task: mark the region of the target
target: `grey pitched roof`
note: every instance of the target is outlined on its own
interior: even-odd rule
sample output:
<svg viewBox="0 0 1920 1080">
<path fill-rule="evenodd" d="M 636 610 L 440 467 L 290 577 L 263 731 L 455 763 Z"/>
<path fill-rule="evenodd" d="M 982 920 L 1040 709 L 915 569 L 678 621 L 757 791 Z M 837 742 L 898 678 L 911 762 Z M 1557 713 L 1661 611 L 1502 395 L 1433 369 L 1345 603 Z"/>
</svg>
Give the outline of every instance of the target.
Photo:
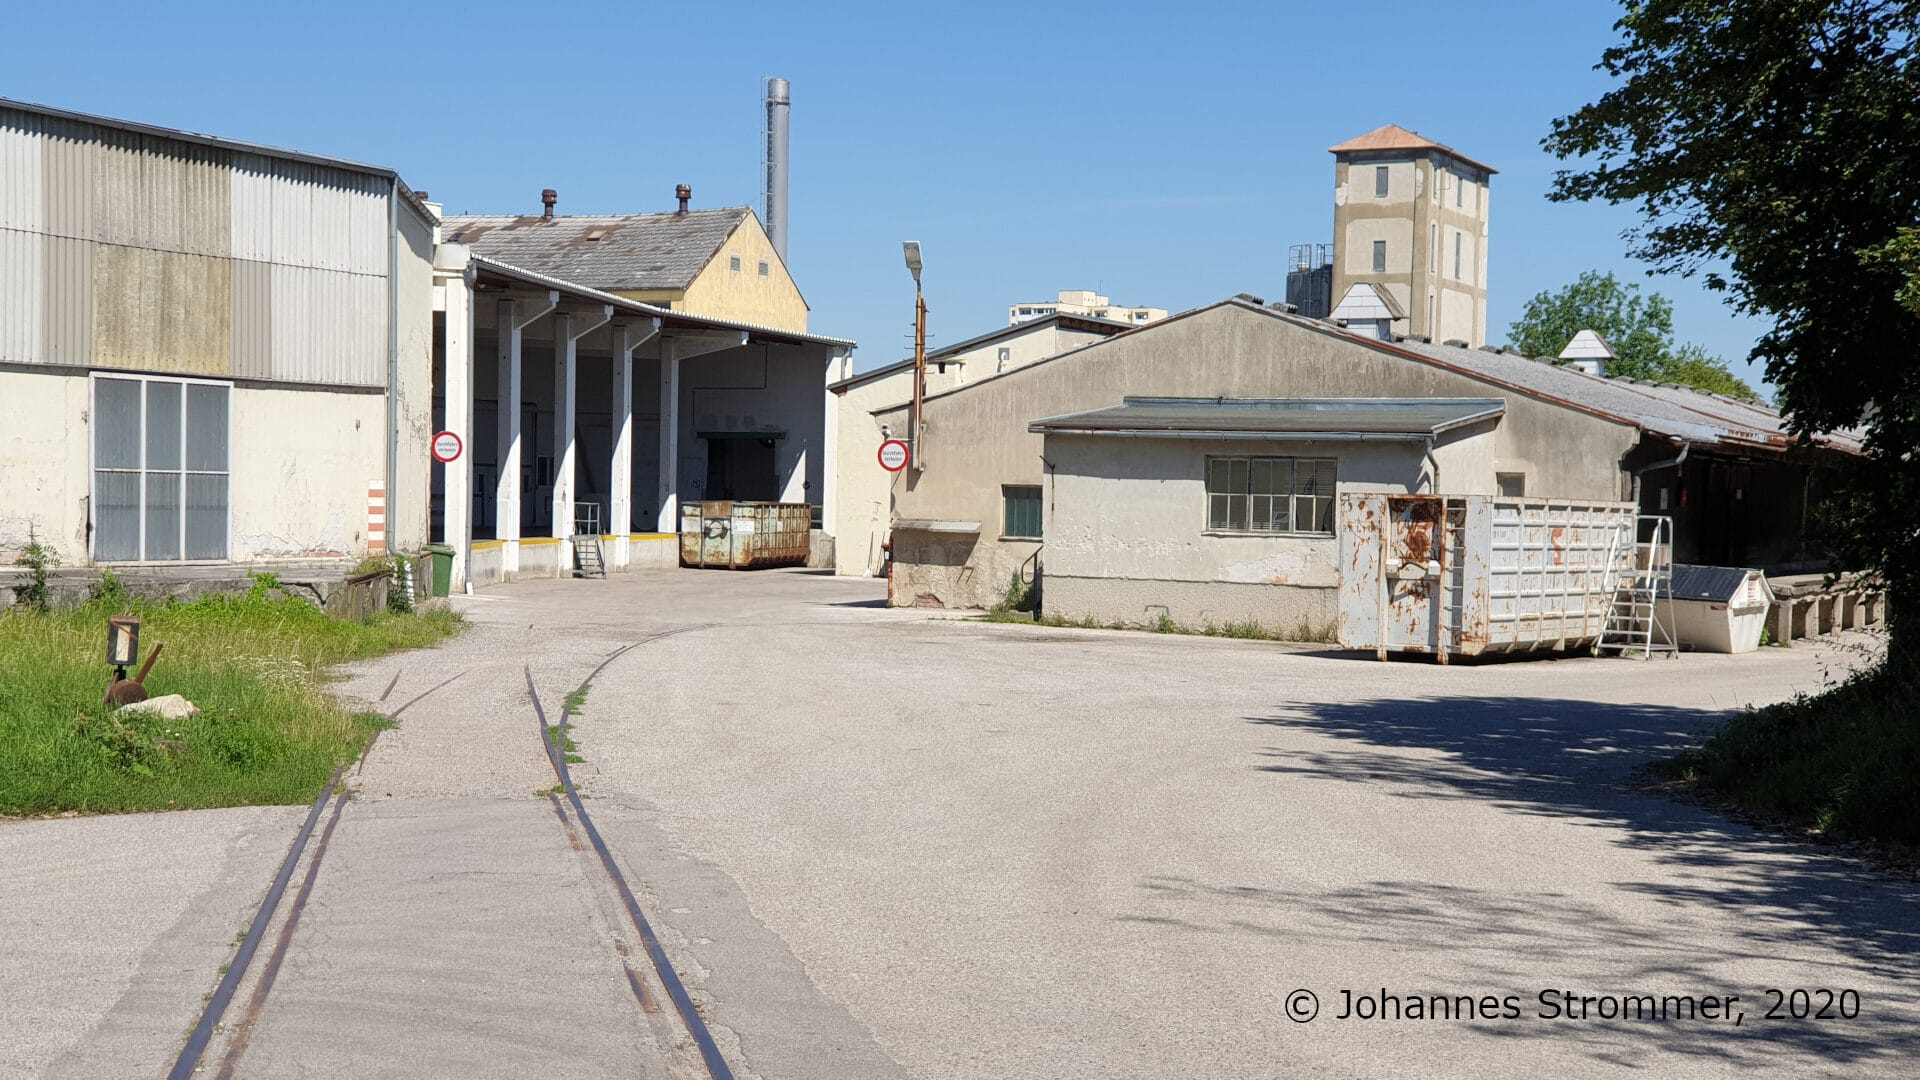
<svg viewBox="0 0 1920 1080">
<path fill-rule="evenodd" d="M 1265 399 L 1129 397 L 1119 406 L 1036 420 L 1027 429 L 1034 432 L 1180 437 L 1355 439 L 1419 439 L 1501 416 L 1506 404 L 1502 398 L 1472 399 L 1411 398 Z"/>
<path fill-rule="evenodd" d="M 1575 368 L 1519 356 L 1408 340 L 1392 343 L 1369 341 L 1369 345 L 1404 351 L 1508 385 L 1524 393 L 1626 421 L 1654 434 L 1700 443 L 1717 443 L 1783 449 L 1794 443 L 1785 419 L 1776 409 L 1674 384 L 1659 384 L 1590 375 Z M 1857 433 L 1844 431 L 1821 436 L 1819 441 L 1843 450 L 1856 451 L 1861 447 Z"/>
<path fill-rule="evenodd" d="M 602 290 L 685 289 L 710 262 L 737 227 L 754 213 L 747 207 L 733 207 L 676 213 L 556 216 L 462 215 L 445 217 L 441 234 L 447 242 L 469 245 L 479 255 Z"/>
</svg>

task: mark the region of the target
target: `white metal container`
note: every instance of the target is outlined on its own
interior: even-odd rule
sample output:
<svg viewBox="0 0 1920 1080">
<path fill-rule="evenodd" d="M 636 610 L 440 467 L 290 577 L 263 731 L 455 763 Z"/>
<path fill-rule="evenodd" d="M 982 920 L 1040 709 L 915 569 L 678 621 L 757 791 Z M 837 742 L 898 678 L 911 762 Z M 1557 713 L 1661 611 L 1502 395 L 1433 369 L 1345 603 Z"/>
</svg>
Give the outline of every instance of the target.
<svg viewBox="0 0 1920 1080">
<path fill-rule="evenodd" d="M 1634 568 L 1637 510 L 1631 503 L 1588 503 L 1475 495 L 1460 496 L 1347 493 L 1340 495 L 1338 640 L 1344 648 L 1375 650 L 1381 658 L 1394 651 L 1458 655 L 1589 648 L 1601 638 L 1618 586 Z"/>
<path fill-rule="evenodd" d="M 1681 648 L 1720 653 L 1743 653 L 1757 650 L 1774 599 L 1764 576 L 1759 570 L 1737 568 L 1675 565 L 1672 577 L 1675 635 Z"/>
</svg>

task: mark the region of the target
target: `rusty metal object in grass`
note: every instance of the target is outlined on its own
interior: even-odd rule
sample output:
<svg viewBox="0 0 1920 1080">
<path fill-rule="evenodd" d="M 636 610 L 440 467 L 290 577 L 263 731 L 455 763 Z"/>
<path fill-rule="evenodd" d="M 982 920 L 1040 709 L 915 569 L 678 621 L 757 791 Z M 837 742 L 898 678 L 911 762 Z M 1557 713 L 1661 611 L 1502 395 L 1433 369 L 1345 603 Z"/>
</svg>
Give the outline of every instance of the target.
<svg viewBox="0 0 1920 1080">
<path fill-rule="evenodd" d="M 135 677 L 130 680 L 126 678 L 124 666 L 116 668 L 116 678 L 110 683 L 105 699 L 108 705 L 119 707 L 147 700 L 150 695 L 144 686 L 144 681 L 165 646 L 163 642 L 157 644 L 151 652 Z"/>
</svg>

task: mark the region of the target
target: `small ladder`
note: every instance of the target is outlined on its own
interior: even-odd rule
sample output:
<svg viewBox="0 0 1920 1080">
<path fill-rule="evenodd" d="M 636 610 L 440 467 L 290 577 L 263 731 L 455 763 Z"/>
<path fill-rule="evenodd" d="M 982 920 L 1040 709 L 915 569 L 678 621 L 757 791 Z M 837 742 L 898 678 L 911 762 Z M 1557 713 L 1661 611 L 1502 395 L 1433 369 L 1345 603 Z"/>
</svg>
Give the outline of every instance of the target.
<svg viewBox="0 0 1920 1080">
<path fill-rule="evenodd" d="M 599 523 L 599 504 L 591 502 L 576 503 L 574 530 L 570 539 L 574 557 L 574 568 L 579 576 L 605 578 L 606 572 L 603 549 L 601 545 Z"/>
<path fill-rule="evenodd" d="M 1642 515 L 1637 532 L 1648 538 L 1635 544 L 1633 564 L 1625 580 L 1617 585 L 1597 651 L 1615 651 L 1623 656 L 1638 653 L 1641 659 L 1650 659 L 1657 653 L 1677 655 L 1672 588 L 1672 518 L 1665 516 Z"/>
</svg>

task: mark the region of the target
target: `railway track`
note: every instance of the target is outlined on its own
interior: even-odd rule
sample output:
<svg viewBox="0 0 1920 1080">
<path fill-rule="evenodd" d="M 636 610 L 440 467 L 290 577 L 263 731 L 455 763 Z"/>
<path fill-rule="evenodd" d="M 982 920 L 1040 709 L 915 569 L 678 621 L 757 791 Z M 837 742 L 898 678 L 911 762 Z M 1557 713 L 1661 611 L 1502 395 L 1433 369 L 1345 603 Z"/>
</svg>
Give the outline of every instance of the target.
<svg viewBox="0 0 1920 1080">
<path fill-rule="evenodd" d="M 189 1080 L 201 1072 L 208 1051 L 273 924 L 287 890 L 311 844 L 305 872 L 250 995 L 213 1074 L 221 1080 L 233 1078 L 290 947 L 333 836 L 351 794 L 343 780 L 362 769 L 381 732 L 375 731 L 357 758 L 339 765 L 311 806 L 254 917 L 168 1074 L 169 1080 Z M 575 786 L 561 745 L 572 720 L 572 706 L 610 664 L 641 645 L 709 627 L 689 626 L 654 634 L 624 645 L 605 657 L 565 699 L 557 722 L 551 722 L 534 683 L 530 664 L 522 668 L 539 738 L 560 789 L 549 796 L 571 846 L 582 852 L 579 836 L 583 833 L 641 942 L 657 978 L 700 1056 L 709 1080 L 733 1080 L 733 1073 L 642 909 L 617 860 L 599 832 Z M 660 1012 L 642 977 L 622 961 L 628 983 L 645 1013 Z M 469 667 L 436 684 L 386 714 L 390 720 L 472 671 Z M 379 699 L 384 701 L 400 680 L 398 672 Z M 316 842 L 312 839 L 323 815 L 327 818 Z"/>
</svg>

